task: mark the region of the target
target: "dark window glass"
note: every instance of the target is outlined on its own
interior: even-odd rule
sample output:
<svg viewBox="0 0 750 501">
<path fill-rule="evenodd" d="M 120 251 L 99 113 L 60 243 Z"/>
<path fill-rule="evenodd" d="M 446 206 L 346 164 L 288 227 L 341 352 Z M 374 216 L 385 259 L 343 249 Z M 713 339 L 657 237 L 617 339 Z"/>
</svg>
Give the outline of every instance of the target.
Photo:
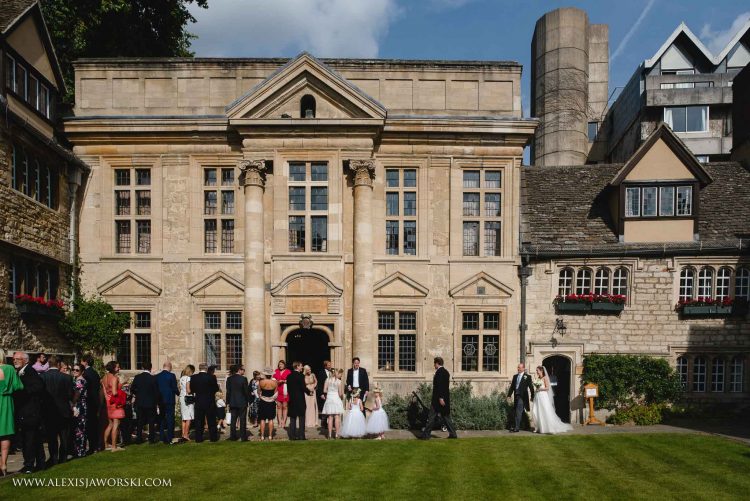
<svg viewBox="0 0 750 501">
<path fill-rule="evenodd" d="M 404 192 L 404 205 L 403 216 L 416 216 L 417 208 L 417 201 L 416 192 Z"/>
<path fill-rule="evenodd" d="M 480 171 L 463 171 L 463 188 L 480 188 Z"/>
<path fill-rule="evenodd" d="M 234 365 L 241 365 L 243 362 L 243 357 L 242 334 L 226 334 L 225 338 L 226 342 L 226 349 L 227 367 Z"/>
<path fill-rule="evenodd" d="M 222 181 L 221 181 L 223 186 L 232 186 L 234 183 L 234 169 L 230 168 L 224 168 L 226 169 L 222 169 Z"/>
<path fill-rule="evenodd" d="M 395 330 L 395 312 L 378 312 L 378 330 Z"/>
<path fill-rule="evenodd" d="M 213 191 L 204 191 L 204 214 L 209 215 L 215 215 L 217 211 L 217 192 L 212 190 Z"/>
<path fill-rule="evenodd" d="M 399 187 L 399 171 L 396 169 L 387 169 L 386 172 L 386 187 Z"/>
<path fill-rule="evenodd" d="M 290 163 L 289 168 L 289 181 L 302 182 L 306 180 L 306 167 L 304 163 L 298 164 L 300 163 L 293 163 L 295 164 Z"/>
<path fill-rule="evenodd" d="M 501 193 L 485 193 L 485 217 L 497 217 L 501 216 Z"/>
<path fill-rule="evenodd" d="M 483 335 L 483 371 L 499 371 L 499 354 L 500 352 L 499 335 Z"/>
<path fill-rule="evenodd" d="M 204 313 L 204 328 L 207 330 L 220 330 L 221 326 L 221 312 L 215 311 L 208 311 Z"/>
<path fill-rule="evenodd" d="M 116 348 L 115 353 L 115 360 L 119 363 L 121 370 L 132 370 L 131 359 L 130 334 L 126 333 L 121 335 L 120 340 Z"/>
<path fill-rule="evenodd" d="M 492 189 L 499 189 L 501 186 L 501 171 L 485 171 L 485 187 Z"/>
<path fill-rule="evenodd" d="M 468 313 L 463 313 L 462 318 L 462 330 L 479 330 L 479 313 L 473 312 Z"/>
<path fill-rule="evenodd" d="M 399 225 L 398 221 L 386 221 L 386 251 L 388 255 L 399 255 Z"/>
<path fill-rule="evenodd" d="M 204 220 L 204 240 L 205 244 L 204 249 L 206 253 L 215 253 L 217 250 L 217 221 L 214 219 Z"/>
<path fill-rule="evenodd" d="M 328 210 L 328 187 L 311 187 L 311 210 L 316 211 L 323 211 Z"/>
<path fill-rule="evenodd" d="M 416 170 L 412 169 L 408 169 L 403 171 L 404 180 L 403 185 L 405 187 L 417 187 L 417 181 Z"/>
<path fill-rule="evenodd" d="M 478 371 L 479 335 L 464 335 L 461 339 L 461 367 L 462 371 Z"/>
<path fill-rule="evenodd" d="M 116 206 L 116 215 L 121 216 L 126 215 L 130 215 L 131 204 L 130 197 L 130 190 L 115 190 Z"/>
<path fill-rule="evenodd" d="M 134 322 L 135 328 L 140 329 L 151 329 L 151 312 L 135 312 L 134 318 Z"/>
<path fill-rule="evenodd" d="M 480 193 L 463 193 L 463 216 L 480 216 Z"/>
<path fill-rule="evenodd" d="M 485 229 L 484 242 L 486 256 L 497 256 L 501 255 L 501 250 L 500 246 L 501 242 L 501 237 L 500 232 L 501 226 L 500 222 L 494 221 L 496 222 L 485 222 L 484 225 Z"/>
<path fill-rule="evenodd" d="M 289 216 L 289 250 L 293 252 L 305 252 L 305 216 Z"/>
<path fill-rule="evenodd" d="M 588 122 L 588 141 L 590 142 L 594 142 L 596 138 L 598 130 L 598 123 L 596 122 Z"/>
<path fill-rule="evenodd" d="M 234 220 L 230 219 L 223 219 L 221 222 L 221 227 L 222 231 L 221 238 L 222 253 L 234 253 Z"/>
<path fill-rule="evenodd" d="M 151 185 L 151 173 L 150 169 L 136 169 L 136 184 L 140 186 L 146 186 Z"/>
<path fill-rule="evenodd" d="M 399 370 L 404 371 L 416 371 L 416 335 L 412 334 L 399 334 Z"/>
<path fill-rule="evenodd" d="M 222 214 L 234 214 L 235 208 L 235 195 L 234 191 L 222 191 Z"/>
<path fill-rule="evenodd" d="M 226 330 L 242 330 L 242 312 L 238 311 L 230 311 L 226 313 Z"/>
<path fill-rule="evenodd" d="M 130 221 L 116 221 L 116 253 L 130 253 L 130 244 L 131 240 L 130 229 Z"/>
<path fill-rule="evenodd" d="M 478 256 L 479 240 L 479 222 L 463 222 L 463 256 Z"/>
<path fill-rule="evenodd" d="M 289 210 L 301 211 L 305 210 L 306 200 L 306 187 L 289 187 Z"/>
<path fill-rule="evenodd" d="M 137 368 L 142 368 L 145 363 L 151 363 L 151 334 L 147 333 L 135 333 L 135 347 Z"/>
<path fill-rule="evenodd" d="M 137 230 L 137 252 L 143 254 L 150 253 L 151 249 L 151 222 L 148 220 L 140 220 L 136 222 Z"/>
<path fill-rule="evenodd" d="M 217 171 L 214 167 L 209 169 L 204 169 L 204 186 L 216 186 L 217 182 Z"/>
<path fill-rule="evenodd" d="M 387 192 L 386 195 L 386 216 L 399 216 L 399 192 Z"/>
<path fill-rule="evenodd" d="M 312 234 L 311 251 L 314 252 L 327 252 L 327 216 L 313 216 L 311 219 L 311 230 Z"/>
<path fill-rule="evenodd" d="M 115 184 L 118 186 L 130 186 L 130 169 L 115 169 Z"/>
<path fill-rule="evenodd" d="M 151 190 L 136 190 L 137 214 L 140 215 L 151 215 Z"/>
<path fill-rule="evenodd" d="M 483 329 L 488 330 L 499 330 L 499 313 L 483 313 Z"/>
<path fill-rule="evenodd" d="M 415 221 L 406 221 L 403 223 L 404 231 L 404 254 L 409 255 L 416 255 L 417 239 L 417 234 L 416 236 L 417 229 L 416 227 L 417 225 Z"/>
<path fill-rule="evenodd" d="M 381 371 L 391 371 L 395 370 L 395 335 L 391 334 L 380 334 L 378 337 L 378 369 Z"/>
<path fill-rule="evenodd" d="M 320 182 L 328 180 L 328 165 L 324 163 L 322 164 L 315 164 L 315 163 L 311 165 L 311 180 Z"/>
<path fill-rule="evenodd" d="M 399 330 L 403 331 L 416 330 L 416 312 L 399 312 Z"/>
</svg>

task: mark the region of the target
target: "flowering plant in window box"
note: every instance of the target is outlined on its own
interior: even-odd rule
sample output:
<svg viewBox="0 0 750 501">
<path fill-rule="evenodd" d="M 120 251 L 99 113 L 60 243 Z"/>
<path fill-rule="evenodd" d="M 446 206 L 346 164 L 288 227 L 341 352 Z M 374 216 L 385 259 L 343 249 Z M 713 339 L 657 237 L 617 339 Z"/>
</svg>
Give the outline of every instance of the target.
<svg viewBox="0 0 750 501">
<path fill-rule="evenodd" d="M 16 307 L 20 314 L 47 316 L 61 316 L 64 312 L 64 302 L 58 299 L 48 300 L 43 297 L 38 297 L 25 294 L 20 294 L 15 296 Z"/>
<path fill-rule="evenodd" d="M 558 311 L 562 312 L 565 311 L 588 311 L 591 309 L 592 295 L 588 294 L 583 295 L 573 294 L 569 294 L 564 296 L 559 295 L 555 298 L 554 303 Z"/>
<path fill-rule="evenodd" d="M 592 310 L 607 311 L 611 311 L 618 312 L 623 310 L 626 302 L 626 296 L 622 295 L 608 294 L 597 295 L 599 294 L 593 296 L 592 306 Z"/>
</svg>

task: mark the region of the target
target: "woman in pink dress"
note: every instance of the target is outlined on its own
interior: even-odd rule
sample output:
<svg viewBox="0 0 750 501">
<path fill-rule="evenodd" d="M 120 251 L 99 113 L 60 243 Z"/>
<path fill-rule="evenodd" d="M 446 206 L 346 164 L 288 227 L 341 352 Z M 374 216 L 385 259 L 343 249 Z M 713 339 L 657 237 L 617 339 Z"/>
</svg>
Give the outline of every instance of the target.
<svg viewBox="0 0 750 501">
<path fill-rule="evenodd" d="M 286 368 L 286 364 L 284 360 L 280 360 L 272 378 L 278 382 L 277 413 L 277 420 L 279 424 L 279 427 L 283 429 L 286 425 L 287 411 L 289 398 L 286 386 L 286 379 L 291 374 L 290 370 Z"/>
<path fill-rule="evenodd" d="M 104 432 L 104 445 L 111 444 L 107 449 L 115 452 L 123 449 L 117 446 L 118 431 L 120 422 L 125 416 L 125 395 L 123 391 L 122 393 L 120 380 L 117 376 L 120 370 L 119 364 L 115 361 L 109 361 L 105 367 L 107 372 L 102 382 L 107 410 L 108 424 Z"/>
</svg>

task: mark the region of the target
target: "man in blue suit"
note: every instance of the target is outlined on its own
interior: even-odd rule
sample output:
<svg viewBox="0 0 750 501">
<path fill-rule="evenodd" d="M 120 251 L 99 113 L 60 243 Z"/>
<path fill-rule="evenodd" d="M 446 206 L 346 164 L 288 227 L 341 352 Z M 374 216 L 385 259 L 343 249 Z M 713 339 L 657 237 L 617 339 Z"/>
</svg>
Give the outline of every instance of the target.
<svg viewBox="0 0 750 501">
<path fill-rule="evenodd" d="M 163 369 L 156 377 L 159 394 L 160 439 L 164 443 L 168 445 L 172 443 L 174 434 L 175 414 L 175 399 L 179 394 L 176 377 L 172 372 L 172 364 L 166 361 L 163 365 Z"/>
</svg>

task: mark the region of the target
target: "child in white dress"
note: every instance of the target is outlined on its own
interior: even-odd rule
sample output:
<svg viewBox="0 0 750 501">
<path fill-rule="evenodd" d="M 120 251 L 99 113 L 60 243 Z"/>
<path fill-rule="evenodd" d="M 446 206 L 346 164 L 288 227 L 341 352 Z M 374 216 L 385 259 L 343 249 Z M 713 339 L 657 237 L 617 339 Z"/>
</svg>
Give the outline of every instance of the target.
<svg viewBox="0 0 750 501">
<path fill-rule="evenodd" d="M 373 391 L 375 396 L 374 401 L 374 406 L 366 424 L 366 433 L 370 435 L 377 435 L 377 440 L 383 440 L 385 432 L 389 430 L 389 423 L 387 414 L 382 405 L 382 390 L 376 386 Z"/>
<path fill-rule="evenodd" d="M 348 405 L 348 411 L 345 417 L 342 425 L 341 436 L 351 438 L 360 438 L 364 436 L 366 432 L 366 424 L 365 417 L 363 412 L 364 408 L 362 401 L 359 397 L 360 393 L 358 389 L 352 393 L 352 398 Z"/>
</svg>

